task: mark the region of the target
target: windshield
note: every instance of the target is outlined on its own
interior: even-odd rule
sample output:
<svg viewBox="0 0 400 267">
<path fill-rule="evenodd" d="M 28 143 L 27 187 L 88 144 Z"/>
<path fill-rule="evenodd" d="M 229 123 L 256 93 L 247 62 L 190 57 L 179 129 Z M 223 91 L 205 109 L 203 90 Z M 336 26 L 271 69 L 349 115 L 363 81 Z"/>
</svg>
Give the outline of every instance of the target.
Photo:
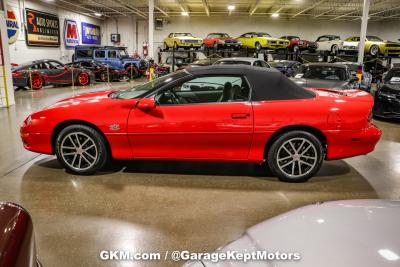
<svg viewBox="0 0 400 267">
<path fill-rule="evenodd" d="M 270 37 L 272 36 L 267 33 L 255 33 L 254 35 L 258 37 Z"/>
<path fill-rule="evenodd" d="M 233 60 L 221 60 L 223 61 L 218 61 L 213 64 L 218 65 L 218 64 L 223 65 L 234 65 L 238 64 L 245 65 L 251 65 L 251 63 L 247 61 Z"/>
<path fill-rule="evenodd" d="M 119 51 L 120 57 L 125 57 L 123 58 L 128 57 L 129 57 L 129 55 L 126 49 L 120 49 Z"/>
<path fill-rule="evenodd" d="M 331 66 L 316 66 L 310 65 L 308 66 L 304 65 L 299 68 L 299 70 L 295 76 L 295 78 L 315 79 L 328 80 L 344 81 L 346 78 L 346 72 L 344 68 Z"/>
<path fill-rule="evenodd" d="M 272 67 L 278 68 L 282 67 L 286 67 L 290 65 L 290 62 L 288 61 L 281 61 L 283 62 L 278 61 L 274 61 L 272 62 L 268 62 L 268 64 Z"/>
<path fill-rule="evenodd" d="M 174 36 L 177 37 L 185 37 L 189 36 L 189 37 L 193 35 L 190 33 L 175 33 Z"/>
<path fill-rule="evenodd" d="M 229 38 L 230 36 L 228 34 L 224 33 L 212 33 L 214 34 L 210 34 L 209 37 L 210 38 Z"/>
<path fill-rule="evenodd" d="M 183 71 L 182 72 L 178 72 L 163 76 L 154 80 L 132 88 L 131 89 L 123 90 L 116 92 L 109 96 L 112 98 L 123 99 L 131 99 L 136 98 L 148 93 L 161 87 L 169 83 L 177 80 L 181 78 L 189 75 L 187 72 Z"/>
<path fill-rule="evenodd" d="M 376 36 L 367 36 L 367 40 L 370 41 L 381 42 L 384 41 L 380 38 Z"/>
</svg>

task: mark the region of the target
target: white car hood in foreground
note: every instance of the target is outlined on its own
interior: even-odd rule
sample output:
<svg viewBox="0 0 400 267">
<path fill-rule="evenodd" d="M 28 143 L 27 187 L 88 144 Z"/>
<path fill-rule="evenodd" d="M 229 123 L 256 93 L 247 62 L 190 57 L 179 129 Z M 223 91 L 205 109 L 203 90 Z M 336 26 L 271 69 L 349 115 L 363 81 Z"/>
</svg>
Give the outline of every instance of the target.
<svg viewBox="0 0 400 267">
<path fill-rule="evenodd" d="M 400 266 L 400 201 L 368 200 L 350 200 L 330 202 L 306 206 L 286 213 L 265 221 L 248 229 L 243 237 L 229 244 L 218 251 L 225 251 L 229 250 L 244 251 L 266 250 L 270 252 L 299 252 L 302 260 L 290 262 L 286 261 L 270 262 L 253 262 L 245 264 L 239 261 L 237 262 L 203 263 L 206 267 L 213 266 L 245 266 L 249 267 L 264 266 L 285 267 L 289 266 L 304 267 L 389 267 Z"/>
</svg>

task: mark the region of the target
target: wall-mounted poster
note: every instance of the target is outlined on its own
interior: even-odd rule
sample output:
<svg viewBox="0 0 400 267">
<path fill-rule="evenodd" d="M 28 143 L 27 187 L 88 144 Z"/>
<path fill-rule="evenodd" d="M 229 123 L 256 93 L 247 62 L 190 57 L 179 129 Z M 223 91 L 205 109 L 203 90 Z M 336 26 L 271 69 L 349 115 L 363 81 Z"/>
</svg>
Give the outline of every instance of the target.
<svg viewBox="0 0 400 267">
<path fill-rule="evenodd" d="M 25 9 L 27 25 L 26 34 L 26 42 L 28 46 L 41 46 L 60 47 L 60 30 L 59 19 L 57 15 L 42 12 L 30 9 Z"/>
<path fill-rule="evenodd" d="M 82 44 L 89 44 L 100 45 L 101 43 L 100 26 L 88 23 L 83 22 L 81 23 L 82 29 Z"/>
<path fill-rule="evenodd" d="M 76 21 L 67 19 L 65 19 L 64 28 L 64 39 L 65 47 L 71 49 L 78 45 L 79 45 L 79 34 L 78 27 Z"/>
<path fill-rule="evenodd" d="M 12 44 L 16 42 L 18 38 L 20 31 L 20 26 L 16 13 L 13 8 L 9 7 L 7 7 L 7 11 L 6 24 L 7 28 L 8 40 L 9 44 Z"/>
</svg>

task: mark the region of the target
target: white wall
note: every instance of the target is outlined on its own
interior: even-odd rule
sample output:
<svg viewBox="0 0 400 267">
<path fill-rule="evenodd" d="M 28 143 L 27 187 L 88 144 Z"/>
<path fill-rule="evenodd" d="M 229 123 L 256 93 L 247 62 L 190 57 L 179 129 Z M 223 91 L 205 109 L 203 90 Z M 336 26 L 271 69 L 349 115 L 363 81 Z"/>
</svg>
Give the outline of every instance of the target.
<svg viewBox="0 0 400 267">
<path fill-rule="evenodd" d="M 238 17 L 233 16 L 229 17 L 182 17 L 166 18 L 167 22 L 164 25 L 163 30 L 155 30 L 155 34 L 154 38 L 156 47 L 163 44 L 163 39 L 171 32 L 190 32 L 194 35 L 203 38 L 210 32 L 225 32 L 230 34 L 231 36 L 236 37 L 246 32 L 253 31 L 261 31 L 270 33 L 272 36 L 279 37 L 283 35 L 297 35 L 304 39 L 315 40 L 319 36 L 325 34 L 336 34 L 344 38 L 354 35 L 359 35 L 361 25 L 360 21 L 334 21 L 310 19 L 298 19 L 294 20 L 262 18 L 258 17 Z M 397 22 L 371 22 L 368 28 L 368 33 L 372 35 L 378 35 L 385 39 L 396 40 L 400 38 L 400 29 Z M 122 40 L 121 45 L 127 46 L 130 53 L 137 49 L 135 36 L 136 32 L 136 26 L 130 18 L 123 17 L 119 19 L 119 30 Z M 146 22 L 142 18 L 138 18 L 138 38 L 139 52 L 142 52 L 142 43 L 147 40 L 148 27 Z M 115 21 L 106 20 L 106 24 L 109 25 L 105 30 L 104 34 L 108 36 L 115 31 Z M 108 40 L 107 45 L 112 45 Z"/>
<path fill-rule="evenodd" d="M 54 59 L 59 60 L 65 63 L 70 61 L 73 53 L 73 49 L 66 49 L 64 43 L 64 19 L 67 18 L 77 21 L 79 32 L 81 31 L 80 22 L 86 22 L 102 26 L 101 20 L 96 19 L 59 8 L 53 5 L 37 1 L 25 1 L 25 8 L 29 8 L 58 15 L 60 22 L 60 40 L 61 42 L 60 47 L 55 48 L 47 47 L 28 47 L 25 42 L 25 33 L 21 24 L 22 20 L 21 18 L 24 13 L 22 4 L 22 0 L 20 2 L 20 6 L 18 0 L 9 0 L 8 5 L 12 7 L 15 11 L 19 10 L 18 14 L 19 16 L 18 20 L 20 23 L 21 31 L 18 39 L 14 44 L 10 45 L 10 54 L 11 62 L 19 64 L 28 61 L 42 59 Z"/>
</svg>

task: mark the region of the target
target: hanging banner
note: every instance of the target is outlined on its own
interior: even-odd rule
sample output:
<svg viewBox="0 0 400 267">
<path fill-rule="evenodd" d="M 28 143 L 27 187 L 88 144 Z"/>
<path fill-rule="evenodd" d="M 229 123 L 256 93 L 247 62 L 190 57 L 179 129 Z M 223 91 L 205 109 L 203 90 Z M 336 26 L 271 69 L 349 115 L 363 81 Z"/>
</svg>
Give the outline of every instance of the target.
<svg viewBox="0 0 400 267">
<path fill-rule="evenodd" d="M 69 49 L 71 49 L 78 45 L 79 45 L 79 36 L 78 27 L 76 21 L 67 19 L 65 19 L 64 28 L 64 39 L 65 47 Z"/>
<path fill-rule="evenodd" d="M 90 44 L 99 45 L 101 44 L 100 27 L 100 26 L 88 23 L 83 22 L 81 23 L 82 29 L 82 44 Z"/>
<path fill-rule="evenodd" d="M 20 31 L 20 26 L 16 13 L 11 7 L 7 7 L 7 15 L 6 22 L 8 38 L 8 43 L 11 44 L 15 43 L 17 41 Z"/>
<path fill-rule="evenodd" d="M 42 12 L 30 9 L 25 9 L 27 23 L 26 36 L 26 42 L 28 46 L 37 46 L 56 47 L 60 47 L 60 30 L 59 19 L 57 15 Z"/>
</svg>

